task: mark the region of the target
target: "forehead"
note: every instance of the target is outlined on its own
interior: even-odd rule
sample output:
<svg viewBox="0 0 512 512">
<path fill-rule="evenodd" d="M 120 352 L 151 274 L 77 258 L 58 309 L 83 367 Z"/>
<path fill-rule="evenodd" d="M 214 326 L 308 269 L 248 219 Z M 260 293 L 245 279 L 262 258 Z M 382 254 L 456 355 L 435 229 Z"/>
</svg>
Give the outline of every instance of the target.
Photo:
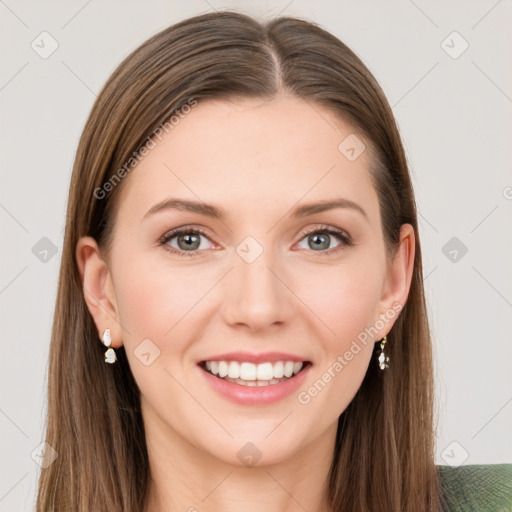
<svg viewBox="0 0 512 512">
<path fill-rule="evenodd" d="M 170 195 L 222 205 L 225 210 L 244 208 L 255 214 L 263 208 L 278 208 L 282 215 L 285 204 L 342 196 L 365 205 L 367 210 L 375 209 L 376 196 L 371 182 L 368 166 L 370 159 L 369 151 L 364 151 L 354 160 L 350 160 L 343 151 L 344 141 L 363 140 L 352 127 L 326 108 L 294 97 L 282 96 L 269 101 L 259 100 L 199 100 L 197 105 L 179 119 L 172 130 L 161 137 L 130 173 L 124 184 L 120 209 L 141 210 L 137 213 L 140 218 L 154 204 Z"/>
</svg>

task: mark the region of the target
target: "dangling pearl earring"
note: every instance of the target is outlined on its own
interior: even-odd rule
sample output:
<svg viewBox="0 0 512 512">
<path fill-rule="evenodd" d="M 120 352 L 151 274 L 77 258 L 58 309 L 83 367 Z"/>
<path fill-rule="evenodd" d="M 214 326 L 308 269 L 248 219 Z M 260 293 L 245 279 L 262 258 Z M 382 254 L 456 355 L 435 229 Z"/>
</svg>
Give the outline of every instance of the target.
<svg viewBox="0 0 512 512">
<path fill-rule="evenodd" d="M 380 349 L 377 353 L 379 365 L 380 370 L 386 370 L 384 369 L 389 368 L 388 361 L 389 363 L 389 357 L 385 354 L 384 350 L 384 346 L 387 340 L 387 335 L 385 335 L 380 344 Z"/>
<path fill-rule="evenodd" d="M 105 353 L 105 362 L 111 364 L 115 363 L 117 359 L 116 353 L 115 352 L 113 348 L 108 348 L 108 349 Z M 101 340 L 103 344 L 107 347 L 111 347 L 111 341 L 110 330 L 108 327 L 104 332 Z"/>
</svg>

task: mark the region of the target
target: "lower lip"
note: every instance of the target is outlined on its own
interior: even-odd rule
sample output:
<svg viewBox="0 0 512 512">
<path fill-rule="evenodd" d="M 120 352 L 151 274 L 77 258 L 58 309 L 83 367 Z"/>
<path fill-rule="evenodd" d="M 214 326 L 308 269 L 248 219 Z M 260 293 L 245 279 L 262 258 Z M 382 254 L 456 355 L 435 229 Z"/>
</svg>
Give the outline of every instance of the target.
<svg viewBox="0 0 512 512">
<path fill-rule="evenodd" d="M 246 386 L 230 382 L 215 376 L 198 366 L 199 370 L 211 387 L 222 396 L 230 401 L 239 405 L 267 405 L 275 403 L 287 397 L 299 388 L 304 381 L 312 365 L 309 364 L 297 374 L 279 383 L 265 386 Z"/>
</svg>

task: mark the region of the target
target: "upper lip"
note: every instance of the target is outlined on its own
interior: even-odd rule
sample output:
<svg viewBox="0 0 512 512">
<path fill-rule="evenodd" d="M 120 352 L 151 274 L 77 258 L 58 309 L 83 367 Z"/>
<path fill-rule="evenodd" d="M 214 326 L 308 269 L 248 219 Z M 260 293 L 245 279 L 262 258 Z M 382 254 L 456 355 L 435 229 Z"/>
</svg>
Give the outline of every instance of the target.
<svg viewBox="0 0 512 512">
<path fill-rule="evenodd" d="M 238 351 L 240 352 L 232 352 L 214 355 L 198 361 L 198 364 L 207 361 L 227 361 L 250 362 L 255 364 L 269 362 L 285 361 L 304 362 L 309 362 L 308 359 L 297 355 L 281 352 L 274 352 L 256 353 L 244 352 Z"/>
</svg>

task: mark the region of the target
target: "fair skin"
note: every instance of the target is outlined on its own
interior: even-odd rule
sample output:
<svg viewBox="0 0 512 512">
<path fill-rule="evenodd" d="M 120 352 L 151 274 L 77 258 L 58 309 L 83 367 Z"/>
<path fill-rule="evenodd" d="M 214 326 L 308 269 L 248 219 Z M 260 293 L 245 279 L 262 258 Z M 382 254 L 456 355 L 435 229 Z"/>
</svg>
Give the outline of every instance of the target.
<svg viewBox="0 0 512 512">
<path fill-rule="evenodd" d="M 405 304 L 410 286 L 414 257 L 414 229 L 403 224 L 394 258 L 386 256 L 377 196 L 368 172 L 369 150 L 351 162 L 338 149 L 339 143 L 356 131 L 323 107 L 280 95 L 272 101 L 246 100 L 233 102 L 202 100 L 124 179 L 111 254 L 104 256 L 92 237 L 81 237 L 76 252 L 86 302 L 100 334 L 109 326 L 114 349 L 124 344 L 132 373 L 139 387 L 152 479 L 148 512 L 179 510 L 268 512 L 327 511 L 326 481 L 331 462 L 338 418 L 354 397 L 369 366 L 374 344 L 390 331 L 398 315 L 383 325 L 375 322 L 396 304 Z M 313 364 L 300 391 L 309 389 L 365 329 L 376 324 L 382 328 L 308 404 L 299 403 L 296 392 L 271 405 L 253 406 L 232 403 L 213 390 L 202 377 L 196 361 L 217 354 L 240 350 L 254 352 L 281 351 L 301 355 Z M 171 196 L 216 205 L 227 212 L 223 220 L 197 213 L 167 209 L 143 217 L 156 204 Z M 349 207 L 333 209 L 294 219 L 291 211 L 302 204 L 341 197 L 357 203 L 365 213 Z M 188 251 L 182 236 L 160 244 L 159 240 L 174 227 L 201 227 L 207 234 L 183 257 L 166 250 Z M 235 251 L 247 236 L 253 237 L 264 252 L 250 264 Z M 160 351 L 160 356 L 146 367 L 133 352 L 148 337 Z M 236 454 L 248 441 L 257 447 L 262 456 L 254 466 L 248 468 Z M 350 235 L 354 245 L 347 245 L 334 235 L 326 235 L 318 249 L 313 238 L 322 234 L 321 226 L 339 228 Z"/>
</svg>

